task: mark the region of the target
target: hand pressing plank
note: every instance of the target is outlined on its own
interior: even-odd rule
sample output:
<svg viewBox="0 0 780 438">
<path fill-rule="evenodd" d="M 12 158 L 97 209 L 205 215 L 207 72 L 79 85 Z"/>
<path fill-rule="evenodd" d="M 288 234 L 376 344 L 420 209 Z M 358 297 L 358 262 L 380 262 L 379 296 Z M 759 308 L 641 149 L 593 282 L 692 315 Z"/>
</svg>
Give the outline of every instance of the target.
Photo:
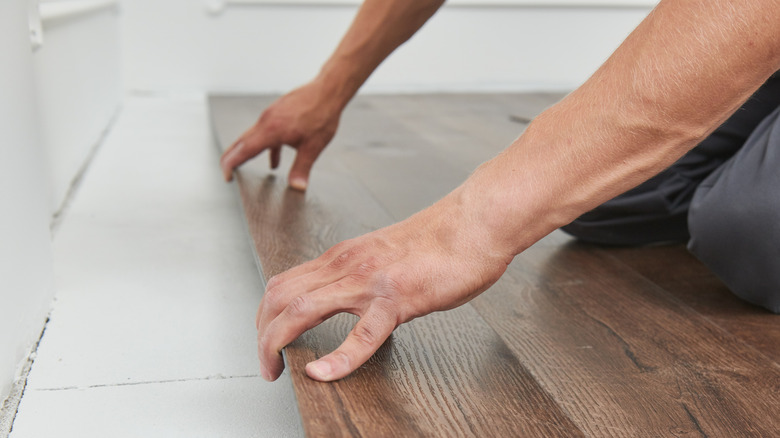
<svg viewBox="0 0 780 438">
<path fill-rule="evenodd" d="M 262 376 L 268 380 L 276 380 L 283 370 L 282 349 L 305 331 L 312 328 L 337 313 L 346 312 L 359 316 L 359 321 L 338 349 L 307 366 L 307 374 L 314 379 L 325 381 L 340 379 L 358 368 L 376 351 L 398 325 L 434 311 L 457 307 L 488 288 L 503 274 L 512 258 L 509 252 L 497 251 L 498 246 L 485 234 L 481 224 L 466 217 L 452 196 L 398 224 L 338 244 L 318 258 L 271 278 L 257 314 L 258 344 Z"/>
<path fill-rule="evenodd" d="M 522 136 L 496 158 L 484 164 L 458 189 L 431 207 L 398 224 L 337 245 L 318 258 L 273 278 L 261 303 L 257 320 L 260 362 L 264 378 L 273 380 L 282 372 L 281 349 L 305 331 L 338 312 L 351 312 L 362 318 L 337 350 L 307 366 L 307 373 L 314 379 L 329 381 L 343 377 L 365 362 L 399 324 L 430 312 L 454 308 L 482 292 L 498 279 L 512 258 L 551 231 L 663 170 L 702 140 L 742 104 L 780 65 L 780 11 L 775 0 L 735 3 L 725 0 L 664 1 L 650 14 L 607 61 L 584 85 L 535 119 Z"/>
</svg>

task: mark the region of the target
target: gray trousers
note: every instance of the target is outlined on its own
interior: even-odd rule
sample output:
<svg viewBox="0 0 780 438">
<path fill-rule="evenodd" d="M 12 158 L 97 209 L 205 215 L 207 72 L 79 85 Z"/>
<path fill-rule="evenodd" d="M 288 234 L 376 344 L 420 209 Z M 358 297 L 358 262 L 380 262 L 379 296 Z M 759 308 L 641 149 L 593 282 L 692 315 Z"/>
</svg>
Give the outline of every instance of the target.
<svg viewBox="0 0 780 438">
<path fill-rule="evenodd" d="M 689 250 L 723 280 L 733 293 L 747 301 L 764 307 L 775 313 L 780 313 L 780 73 L 776 73 L 742 108 L 707 139 L 659 175 L 587 213 L 561 229 L 584 241 L 610 245 L 639 245 L 663 242 L 688 242 Z"/>
<path fill-rule="evenodd" d="M 776 313 L 780 313 L 780 107 L 759 125 L 739 152 L 706 178 L 696 189 L 688 215 L 688 225 L 691 237 L 688 243 L 689 250 L 722 279 L 735 294 L 749 302 L 760 305 Z"/>
</svg>

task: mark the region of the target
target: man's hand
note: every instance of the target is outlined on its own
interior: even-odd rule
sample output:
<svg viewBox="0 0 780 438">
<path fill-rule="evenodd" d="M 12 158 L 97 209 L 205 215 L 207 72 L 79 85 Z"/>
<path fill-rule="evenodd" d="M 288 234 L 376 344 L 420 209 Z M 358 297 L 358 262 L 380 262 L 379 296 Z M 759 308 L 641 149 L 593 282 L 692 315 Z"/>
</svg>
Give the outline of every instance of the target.
<svg viewBox="0 0 780 438">
<path fill-rule="evenodd" d="M 307 366 L 306 371 L 311 378 L 322 381 L 331 381 L 343 378 L 368 360 L 398 325 L 434 311 L 455 308 L 489 287 L 504 273 L 513 254 L 497 251 L 498 246 L 487 234 L 482 224 L 463 216 L 457 204 L 446 198 L 434 206 L 400 223 L 336 245 L 317 259 L 294 268 L 270 279 L 257 314 L 258 348 L 262 376 L 269 381 L 277 379 L 284 369 L 281 350 L 302 334 L 337 313 L 346 312 L 359 316 L 359 321 L 339 348 Z"/>
<path fill-rule="evenodd" d="M 297 149 L 297 154 L 289 174 L 289 186 L 299 190 L 305 190 L 308 185 L 309 175 L 314 162 L 333 137 L 337 129 L 341 112 L 341 108 L 330 103 L 317 82 L 312 82 L 281 97 L 262 113 L 258 121 L 225 151 L 220 162 L 226 181 L 232 180 L 233 170 L 248 160 L 264 151 L 269 150 L 270 166 L 273 170 L 279 166 L 282 145 L 287 145 Z"/>
<path fill-rule="evenodd" d="M 271 279 L 257 314 L 258 344 L 262 375 L 269 380 L 277 379 L 283 368 L 280 351 L 302 333 L 340 311 L 354 313 L 361 318 L 339 349 L 306 366 L 308 375 L 323 382 L 342 378 L 365 362 L 398 325 L 419 316 L 463 304 L 496 282 L 511 259 L 548 233 L 663 170 L 699 142 L 736 110 L 780 66 L 780 13 L 775 0 L 757 0 L 736 5 L 728 0 L 693 0 L 685 2 L 663 1 L 585 84 L 539 116 L 517 140 L 499 156 L 481 165 L 460 188 L 424 211 L 400 223 L 338 245 L 320 257 Z M 395 13 L 392 3 L 376 1 L 365 4 Z M 367 34 L 356 27 L 354 38 Z M 264 142 L 258 149 L 271 148 Z"/>
<path fill-rule="evenodd" d="M 226 180 L 231 181 L 233 170 L 246 161 L 266 150 L 270 150 L 271 169 L 279 165 L 281 147 L 286 144 L 298 150 L 289 177 L 289 186 L 304 191 L 308 185 L 309 173 L 314 162 L 335 134 L 341 113 L 349 101 L 378 65 L 396 48 L 413 35 L 442 4 L 444 0 L 364 0 L 352 24 L 337 48 L 325 64 L 314 81 L 282 97 L 264 112 L 256 124 L 246 132 L 223 154 L 221 165 Z"/>
</svg>

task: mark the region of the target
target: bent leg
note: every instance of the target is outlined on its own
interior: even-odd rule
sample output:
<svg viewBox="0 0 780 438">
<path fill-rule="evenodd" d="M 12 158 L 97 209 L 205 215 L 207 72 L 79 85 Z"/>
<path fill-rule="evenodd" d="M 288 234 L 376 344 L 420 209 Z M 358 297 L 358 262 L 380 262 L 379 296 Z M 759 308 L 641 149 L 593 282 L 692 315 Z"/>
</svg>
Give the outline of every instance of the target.
<svg viewBox="0 0 780 438">
<path fill-rule="evenodd" d="M 710 136 L 666 170 L 635 188 L 584 214 L 570 224 L 561 229 L 582 240 L 594 243 L 616 245 L 638 245 L 661 242 L 686 242 L 689 237 L 687 220 L 690 204 L 697 187 L 704 179 L 729 159 L 743 146 L 753 130 L 780 104 L 780 71 L 769 79 L 743 106 Z"/>
<path fill-rule="evenodd" d="M 775 313 L 780 313 L 780 107 L 758 126 L 738 153 L 701 183 L 693 198 L 689 215 L 690 240 L 689 250 L 723 280 L 733 293 L 745 300 L 764 307 Z"/>
</svg>

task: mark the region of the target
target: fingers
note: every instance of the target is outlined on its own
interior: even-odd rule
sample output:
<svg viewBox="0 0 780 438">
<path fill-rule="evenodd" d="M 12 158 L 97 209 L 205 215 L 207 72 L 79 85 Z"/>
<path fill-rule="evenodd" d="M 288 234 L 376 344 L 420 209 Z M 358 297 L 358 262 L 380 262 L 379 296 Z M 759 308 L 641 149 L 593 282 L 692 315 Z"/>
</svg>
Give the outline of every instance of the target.
<svg viewBox="0 0 780 438">
<path fill-rule="evenodd" d="M 307 374 L 313 379 L 325 382 L 341 379 L 357 369 L 370 358 L 390 335 L 397 325 L 397 321 L 394 317 L 395 313 L 386 306 L 375 301 L 361 318 L 339 348 L 316 361 L 307 364 L 306 369 Z"/>
<path fill-rule="evenodd" d="M 256 324 L 257 329 L 265 328 L 278 314 L 284 310 L 297 295 L 301 295 L 311 291 L 315 291 L 329 284 L 334 283 L 341 279 L 339 276 L 330 276 L 326 277 L 317 272 L 312 272 L 307 274 L 302 273 L 293 277 L 288 281 L 272 279 L 268 285 L 266 293 L 261 302 L 257 317 Z M 280 286 L 283 282 L 284 286 Z"/>
<path fill-rule="evenodd" d="M 269 161 L 270 159 L 270 167 L 271 169 L 275 169 L 279 166 L 280 162 L 281 154 L 281 148 L 279 147 L 274 147 L 270 149 Z"/>
<path fill-rule="evenodd" d="M 269 148 L 272 148 L 271 159 L 272 168 L 275 161 L 278 167 L 280 144 L 276 139 L 268 136 L 251 136 L 247 133 L 234 143 L 229 149 L 225 151 L 220 160 L 220 164 L 226 181 L 231 181 L 233 171 L 245 162 Z M 276 154 L 274 157 L 274 150 L 276 150 Z"/>
<path fill-rule="evenodd" d="M 238 142 L 224 153 L 220 161 L 221 166 L 225 180 L 230 182 L 232 179 L 232 174 L 234 169 L 249 159 L 256 155 L 247 145 L 243 140 L 239 140 Z"/>
<path fill-rule="evenodd" d="M 322 148 L 315 147 L 309 143 L 307 143 L 298 148 L 294 162 L 289 173 L 289 186 L 300 191 L 305 191 L 308 185 L 310 171 Z"/>
<path fill-rule="evenodd" d="M 332 248 L 321 256 L 313 260 L 311 260 L 272 277 L 268 282 L 266 286 L 266 292 L 259 306 L 256 318 L 256 328 L 259 330 L 261 326 L 261 320 L 266 305 L 267 297 L 276 292 L 270 292 L 273 290 L 278 290 L 281 285 L 286 284 L 287 280 L 292 280 L 305 276 L 309 273 L 316 271 L 328 261 L 335 248 L 339 248 L 339 244 L 336 247 Z M 295 292 L 294 289 L 285 287 L 285 289 Z M 302 293 L 302 289 L 298 289 L 296 293 Z M 305 289 L 303 292 L 309 291 L 314 289 Z M 279 312 L 272 314 L 275 316 Z"/>
<path fill-rule="evenodd" d="M 227 149 L 223 153 L 220 159 L 220 166 L 222 170 L 225 181 L 232 181 L 232 173 L 234 167 L 228 166 L 227 162 L 230 157 L 235 154 L 238 149 L 243 148 L 243 136 L 237 140 Z"/>
<path fill-rule="evenodd" d="M 283 370 L 284 366 L 281 354 L 282 349 L 306 331 L 318 325 L 328 318 L 337 313 L 346 312 L 357 313 L 350 303 L 350 293 L 339 284 L 337 283 L 308 294 L 298 296 L 291 300 L 281 313 L 269 323 L 265 330 L 260 331 L 258 341 L 258 355 L 261 366 L 261 373 L 266 380 L 276 380 Z"/>
</svg>

